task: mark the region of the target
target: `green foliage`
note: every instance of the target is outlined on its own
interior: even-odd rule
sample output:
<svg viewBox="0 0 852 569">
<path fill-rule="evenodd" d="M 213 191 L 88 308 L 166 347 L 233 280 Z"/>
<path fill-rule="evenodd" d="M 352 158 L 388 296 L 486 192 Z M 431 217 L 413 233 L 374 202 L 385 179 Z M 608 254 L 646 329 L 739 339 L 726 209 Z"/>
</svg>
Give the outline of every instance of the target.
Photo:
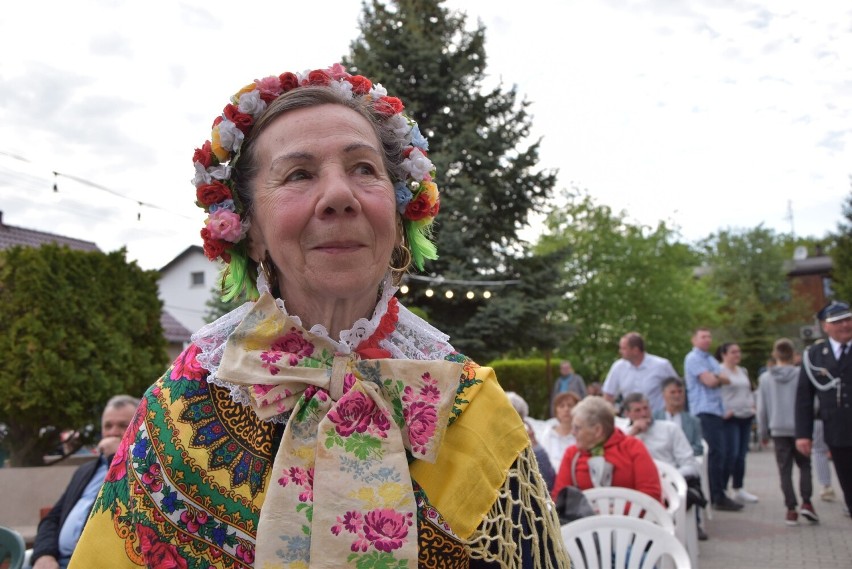
<svg viewBox="0 0 852 569">
<path fill-rule="evenodd" d="M 624 333 L 635 331 L 643 335 L 648 351 L 671 360 L 676 368 L 689 348 L 690 331 L 697 325 L 711 325 L 714 321 L 714 304 L 704 284 L 693 276 L 699 261 L 697 253 L 677 240 L 678 234 L 663 223 L 654 228 L 632 224 L 626 220 L 626 214 L 613 212 L 609 207 L 597 204 L 588 194 L 576 190 L 565 194 L 566 205 L 551 212 L 546 221 L 547 230 L 537 245 L 537 254 L 566 251 L 565 261 L 553 274 L 565 293 L 562 308 L 565 318 L 573 328 L 573 334 L 564 342 L 565 352 L 576 355 L 570 360 L 587 380 L 602 380 L 612 363 L 618 358 L 617 342 Z"/>
<path fill-rule="evenodd" d="M 240 295 L 227 301 L 222 300 L 221 290 L 214 288 L 211 291 L 211 297 L 206 301 L 207 310 L 204 317 L 205 322 L 210 323 L 214 321 L 240 306 L 246 302 L 246 298 Z"/>
<path fill-rule="evenodd" d="M 98 425 L 103 406 L 111 396 L 122 392 L 137 396 L 162 372 L 166 362 L 165 341 L 160 323 L 161 304 L 157 292 L 157 272 L 141 270 L 136 264 L 126 262 L 124 250 L 108 253 L 75 251 L 51 245 L 38 248 L 13 247 L 0 253 L 0 362 L 0 421 L 8 426 L 12 464 L 17 465 L 40 465 L 44 454 L 56 446 L 59 432 L 66 429 L 80 429 L 89 424 Z"/>
<path fill-rule="evenodd" d="M 849 194 L 843 208 L 843 214 L 845 221 L 840 224 L 835 239 L 835 245 L 831 251 L 833 261 L 832 280 L 832 285 L 836 298 L 852 303 L 852 193 Z"/>
<path fill-rule="evenodd" d="M 743 365 L 748 369 L 750 377 L 755 378 L 759 367 L 765 363 L 773 341 L 784 334 L 785 325 L 799 321 L 802 314 L 807 312 L 800 302 L 793 301 L 785 267 L 784 240 L 772 230 L 760 226 L 743 230 L 724 230 L 710 236 L 700 244 L 705 252 L 705 265 L 710 268 L 704 279 L 718 301 L 721 320 L 715 336 L 719 342 L 730 341 L 738 342 L 743 352 Z"/>
<path fill-rule="evenodd" d="M 552 382 L 547 377 L 558 377 L 559 360 L 550 363 L 550 374 L 547 373 L 547 361 L 543 359 L 502 359 L 490 362 L 488 366 L 494 369 L 499 382 L 505 391 L 514 391 L 524 398 L 529 406 L 531 417 L 538 419 L 546 419 L 550 417 L 549 404 Z M 576 370 L 580 375 L 584 375 L 581 370 Z"/>
<path fill-rule="evenodd" d="M 349 70 L 378 79 L 392 95 L 399 96 L 429 139 L 429 156 L 438 169 L 437 183 L 441 192 L 441 211 L 436 221 L 435 233 L 440 258 L 427 266 L 434 276 L 460 280 L 487 280 L 510 279 L 522 272 L 525 262 L 518 231 L 526 225 L 528 212 L 541 208 L 555 185 L 555 173 L 537 170 L 539 143 L 524 145 L 531 123 L 527 101 L 518 102 L 515 88 L 483 89 L 486 62 L 484 26 L 468 29 L 465 15 L 445 9 L 441 0 L 401 0 L 385 3 L 377 1 L 365 2 L 360 24 L 361 36 L 351 44 L 351 55 L 343 59 Z M 433 324 L 450 335 L 455 347 L 482 362 L 497 353 L 493 348 L 503 337 L 522 337 L 525 329 L 536 327 L 547 317 L 537 306 L 516 309 L 532 320 L 512 320 L 512 305 L 528 299 L 523 294 L 507 294 L 500 309 L 489 308 L 487 331 L 474 324 L 491 301 L 469 300 L 461 293 L 449 300 L 440 294 L 428 299 L 424 293 L 426 286 L 410 282 L 411 292 L 405 301 L 424 310 Z M 496 299 L 503 296 L 504 289 L 498 289 Z"/>
</svg>

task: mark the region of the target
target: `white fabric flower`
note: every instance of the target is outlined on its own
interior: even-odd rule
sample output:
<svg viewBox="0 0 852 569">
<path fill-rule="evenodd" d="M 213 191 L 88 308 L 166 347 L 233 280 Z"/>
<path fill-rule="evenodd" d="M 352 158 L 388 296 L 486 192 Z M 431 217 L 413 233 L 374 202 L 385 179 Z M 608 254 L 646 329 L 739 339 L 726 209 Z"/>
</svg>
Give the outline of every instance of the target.
<svg viewBox="0 0 852 569">
<path fill-rule="evenodd" d="M 371 94 L 375 100 L 376 99 L 387 95 L 387 90 L 379 83 L 374 83 L 372 91 L 371 89 Z"/>
<path fill-rule="evenodd" d="M 226 119 L 219 124 L 219 134 L 221 147 L 231 152 L 234 152 L 239 149 L 242 144 L 244 137 L 244 135 L 240 129 L 232 122 Z"/>
<path fill-rule="evenodd" d="M 211 167 L 207 169 L 207 173 L 213 178 L 220 180 L 226 180 L 230 179 L 231 175 L 231 168 L 226 165 L 217 165 Z"/>
<path fill-rule="evenodd" d="M 401 163 L 401 167 L 406 171 L 410 173 L 411 177 L 415 180 L 422 180 L 435 168 L 427 156 L 426 157 L 420 149 L 414 148 L 406 159 Z"/>
<path fill-rule="evenodd" d="M 250 92 L 244 93 L 239 100 L 238 108 L 241 113 L 248 114 L 257 119 L 261 113 L 265 110 L 267 105 L 265 101 L 261 98 L 259 89 L 256 89 Z"/>
<path fill-rule="evenodd" d="M 403 141 L 405 146 L 409 145 L 411 141 L 411 133 L 412 129 L 407 120 L 400 113 L 392 116 L 388 121 L 392 128 L 394 133 L 399 139 Z"/>
<path fill-rule="evenodd" d="M 343 96 L 347 98 L 352 98 L 352 85 L 347 81 L 332 81 L 329 85 L 330 90 Z"/>
</svg>

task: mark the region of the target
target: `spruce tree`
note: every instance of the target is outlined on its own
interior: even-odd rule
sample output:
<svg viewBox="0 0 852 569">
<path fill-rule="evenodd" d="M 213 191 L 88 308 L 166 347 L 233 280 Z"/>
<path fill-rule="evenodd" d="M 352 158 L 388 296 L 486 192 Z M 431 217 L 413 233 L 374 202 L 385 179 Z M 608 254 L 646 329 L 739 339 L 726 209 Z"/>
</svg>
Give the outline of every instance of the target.
<svg viewBox="0 0 852 569">
<path fill-rule="evenodd" d="M 831 253 L 833 264 L 832 274 L 835 297 L 847 302 L 852 302 L 852 192 L 845 202 L 843 208 L 844 221 L 839 225 L 835 243 Z"/>
<path fill-rule="evenodd" d="M 441 0 L 398 0 L 386 3 L 375 1 L 365 2 L 360 24 L 361 36 L 351 44 L 351 55 L 343 59 L 350 72 L 362 73 L 382 83 L 393 96 L 399 96 L 429 139 L 429 156 L 438 169 L 437 183 L 441 191 L 441 209 L 434 227 L 440 258 L 426 266 L 431 276 L 468 281 L 524 279 L 520 261 L 525 255 L 518 233 L 527 223 L 528 214 L 541 208 L 555 184 L 555 173 L 537 168 L 539 142 L 525 143 L 530 129 L 529 101 L 519 100 L 515 87 L 504 89 L 502 85 L 486 90 L 483 85 L 486 76 L 485 29 L 481 23 L 469 30 L 466 15 L 443 8 Z M 471 324 L 488 303 L 524 303 L 523 295 L 507 293 L 509 286 L 491 290 L 495 294 L 489 301 L 482 298 L 483 287 L 469 287 L 475 294 L 473 301 L 466 297 L 467 288 L 454 286 L 455 297 L 447 299 L 439 286 L 432 299 L 423 295 L 427 286 L 415 281 L 405 303 L 422 308 L 436 326 L 450 334 L 454 346 L 482 360 L 496 355 L 494 338 Z M 496 328 L 499 335 L 521 337 L 522 329 L 537 325 L 533 320 L 519 321 L 508 318 Z M 487 311 L 493 316 L 500 313 L 493 304 Z"/>
</svg>

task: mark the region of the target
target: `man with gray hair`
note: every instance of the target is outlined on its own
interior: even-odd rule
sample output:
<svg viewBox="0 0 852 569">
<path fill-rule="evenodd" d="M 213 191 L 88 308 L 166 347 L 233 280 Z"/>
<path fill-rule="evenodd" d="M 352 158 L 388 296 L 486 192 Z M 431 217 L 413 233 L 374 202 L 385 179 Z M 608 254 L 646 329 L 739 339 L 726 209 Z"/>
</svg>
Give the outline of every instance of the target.
<svg viewBox="0 0 852 569">
<path fill-rule="evenodd" d="M 116 395 L 107 402 L 101 418 L 101 439 L 97 445 L 98 457 L 78 468 L 62 495 L 51 510 L 39 524 L 35 539 L 31 561 L 33 569 L 63 569 L 67 566 L 97 496 L 104 481 L 110 464 L 125 431 L 132 421 L 140 400 L 128 395 Z"/>
</svg>

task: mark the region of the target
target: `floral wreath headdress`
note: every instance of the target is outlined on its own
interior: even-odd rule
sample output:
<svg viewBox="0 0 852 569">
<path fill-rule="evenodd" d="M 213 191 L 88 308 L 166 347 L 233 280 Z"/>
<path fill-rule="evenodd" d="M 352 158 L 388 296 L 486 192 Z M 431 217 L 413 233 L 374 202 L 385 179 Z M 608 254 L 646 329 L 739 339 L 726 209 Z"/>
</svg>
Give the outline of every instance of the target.
<svg viewBox="0 0 852 569">
<path fill-rule="evenodd" d="M 434 181 L 435 169 L 427 154 L 428 142 L 413 119 L 403 113 L 404 105 L 398 98 L 388 96 L 386 89 L 363 76 L 349 74 L 341 64 L 337 63 L 328 68 L 295 73 L 290 72 L 257 80 L 239 90 L 213 122 L 211 139 L 195 150 L 193 161 L 195 169 L 196 204 L 209 214 L 201 231 L 205 255 L 212 260 L 220 259 L 228 265 L 223 276 L 223 300 L 230 300 L 243 293 L 250 299 L 258 298 L 255 276 L 250 273 L 246 238 L 250 224 L 248 213 L 236 190 L 233 172 L 244 141 L 269 104 L 285 93 L 303 87 L 326 87 L 348 97 L 365 101 L 377 119 L 388 124 L 401 142 L 403 160 L 400 166 L 405 178 L 393 180 L 397 206 L 413 264 L 422 271 L 425 259 L 437 259 L 437 250 L 431 239 L 431 226 L 440 208 L 439 191 Z"/>
</svg>

